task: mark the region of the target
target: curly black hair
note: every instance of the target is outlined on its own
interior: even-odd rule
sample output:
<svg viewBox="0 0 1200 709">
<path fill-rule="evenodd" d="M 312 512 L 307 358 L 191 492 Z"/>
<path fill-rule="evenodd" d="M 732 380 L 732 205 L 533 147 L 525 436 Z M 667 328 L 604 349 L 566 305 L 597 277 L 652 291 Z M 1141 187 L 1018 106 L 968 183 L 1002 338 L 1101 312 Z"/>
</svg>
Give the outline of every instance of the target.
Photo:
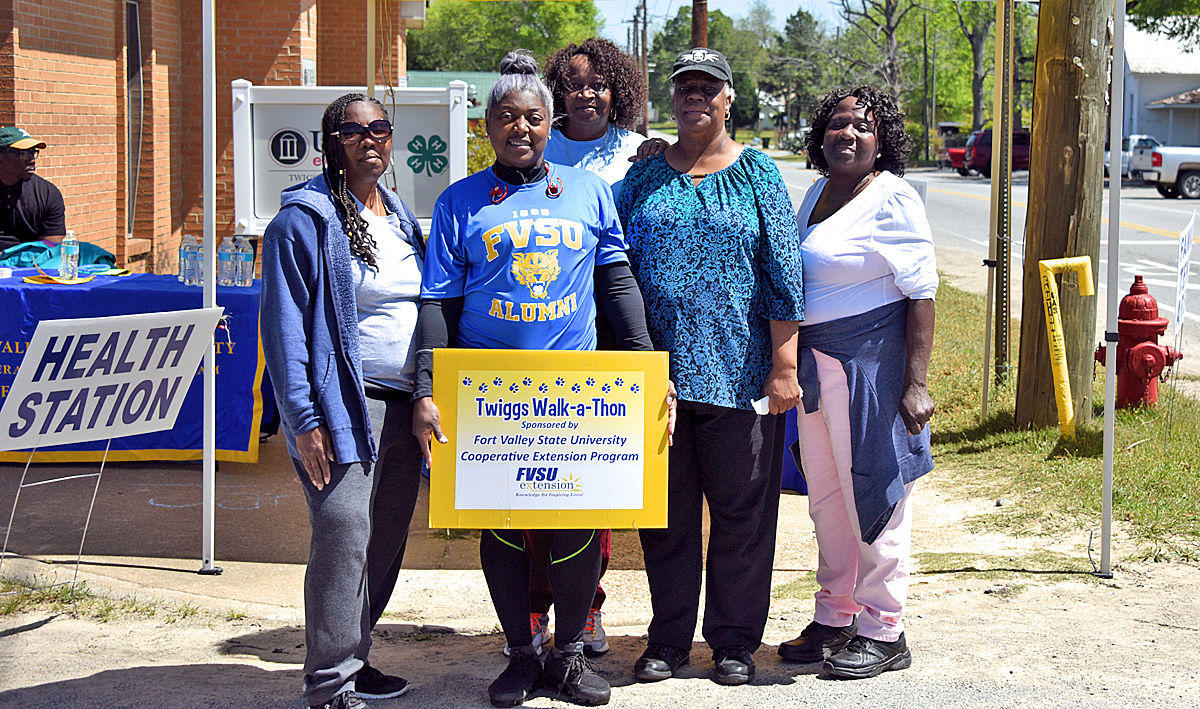
<svg viewBox="0 0 1200 709">
<path fill-rule="evenodd" d="M 829 167 L 823 151 L 824 134 L 836 106 L 847 97 L 855 97 L 874 119 L 876 126 L 875 133 L 880 154 L 875 163 L 875 170 L 887 170 L 898 176 L 903 175 L 912 144 L 904 128 L 904 115 L 892 97 L 886 93 L 865 85 L 852 88 L 840 88 L 829 92 L 813 110 L 810 120 L 810 131 L 806 137 L 805 146 L 812 165 L 824 176 L 829 176 Z"/>
<path fill-rule="evenodd" d="M 586 56 L 592 69 L 607 81 L 612 95 L 610 122 L 626 129 L 634 129 L 645 110 L 647 99 L 647 88 L 635 61 L 607 39 L 593 37 L 579 44 L 572 43 L 547 58 L 543 71 L 544 77 L 554 96 L 554 111 L 556 120 L 561 120 L 566 114 L 564 98 L 566 91 L 565 84 L 570 60 L 579 55 Z"/>
</svg>

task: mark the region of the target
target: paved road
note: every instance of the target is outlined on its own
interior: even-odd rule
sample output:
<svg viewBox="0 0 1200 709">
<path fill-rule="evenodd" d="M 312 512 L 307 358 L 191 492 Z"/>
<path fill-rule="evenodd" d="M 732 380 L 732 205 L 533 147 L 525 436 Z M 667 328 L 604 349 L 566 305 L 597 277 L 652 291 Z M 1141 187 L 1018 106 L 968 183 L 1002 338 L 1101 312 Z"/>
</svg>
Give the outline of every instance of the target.
<svg viewBox="0 0 1200 709">
<path fill-rule="evenodd" d="M 1200 201 L 1162 199 L 1154 189 L 1137 183 L 1127 182 L 1122 189 L 1120 295 L 1126 294 L 1134 275 L 1142 275 L 1160 306 L 1160 315 L 1174 321 L 1176 294 L 1176 267 L 1179 249 L 1178 234 L 1186 225 L 1194 210 L 1200 210 Z M 980 264 L 988 251 L 987 233 L 990 202 L 990 180 L 977 176 L 963 177 L 949 171 L 915 170 L 907 176 L 912 182 L 925 181 L 927 189 L 927 210 L 937 246 L 977 254 Z M 1187 369 L 1192 370 L 1200 358 L 1200 253 L 1191 262 L 1187 308 L 1183 330 Z M 1013 175 L 1013 272 L 1018 278 L 1022 268 L 1026 206 L 1028 202 L 1028 172 L 1022 171 Z M 818 174 L 797 163 L 780 161 L 780 166 L 793 201 L 797 205 Z M 1106 190 L 1104 204 L 1104 226 L 1097 277 L 1099 315 L 1098 323 L 1102 331 L 1105 315 L 1105 283 L 1107 271 L 1107 218 L 1108 202 Z M 1173 325 L 1168 329 L 1166 343 L 1174 340 Z M 1194 244 L 1200 244 L 1200 227 L 1193 237 Z"/>
</svg>

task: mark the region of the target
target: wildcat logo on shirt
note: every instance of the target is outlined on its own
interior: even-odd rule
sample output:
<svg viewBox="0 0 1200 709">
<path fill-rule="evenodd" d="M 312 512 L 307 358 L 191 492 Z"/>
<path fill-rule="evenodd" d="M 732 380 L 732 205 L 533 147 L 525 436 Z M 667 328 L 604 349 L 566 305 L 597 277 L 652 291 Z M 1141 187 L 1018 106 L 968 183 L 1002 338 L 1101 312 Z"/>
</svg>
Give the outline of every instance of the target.
<svg viewBox="0 0 1200 709">
<path fill-rule="evenodd" d="M 481 236 L 489 263 L 501 255 L 496 247 L 507 237 L 512 246 L 510 271 L 518 283 L 528 288 L 531 297 L 541 302 L 515 302 L 498 298 L 492 300 L 489 315 L 502 320 L 527 322 L 553 320 L 569 315 L 579 309 L 575 293 L 568 293 L 563 299 L 550 298 L 550 286 L 561 274 L 558 246 L 580 252 L 584 245 L 584 226 L 579 221 L 550 217 L 550 209 L 513 210 L 511 219 L 484 232 Z M 517 251 L 532 245 L 542 250 Z"/>
<path fill-rule="evenodd" d="M 542 252 L 538 251 L 513 254 L 513 262 L 511 270 L 519 283 L 528 287 L 532 297 L 539 299 L 545 299 L 548 293 L 547 286 L 557 278 L 561 271 L 558 262 L 558 253 L 557 249 Z"/>
</svg>

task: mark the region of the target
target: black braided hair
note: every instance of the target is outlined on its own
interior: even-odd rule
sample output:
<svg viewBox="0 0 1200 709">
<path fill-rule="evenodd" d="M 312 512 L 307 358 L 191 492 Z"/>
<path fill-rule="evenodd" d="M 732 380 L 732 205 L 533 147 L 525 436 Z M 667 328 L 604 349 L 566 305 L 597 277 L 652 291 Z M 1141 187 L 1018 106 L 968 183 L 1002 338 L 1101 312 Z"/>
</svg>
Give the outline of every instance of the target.
<svg viewBox="0 0 1200 709">
<path fill-rule="evenodd" d="M 332 200 L 343 223 L 349 242 L 351 253 L 371 268 L 377 268 L 375 256 L 375 241 L 368 231 L 368 224 L 359 213 L 353 197 L 348 190 L 344 169 L 345 165 L 344 151 L 336 131 L 344 120 L 347 105 L 359 101 L 373 104 L 386 114 L 386 110 L 380 102 L 361 93 L 348 93 L 334 100 L 325 110 L 322 120 L 322 151 L 324 155 L 323 173 L 332 195 Z"/>
<path fill-rule="evenodd" d="M 645 109 L 648 90 L 633 58 L 623 52 L 612 42 L 606 39 L 593 37 L 579 44 L 572 43 L 550 56 L 545 63 L 544 76 L 554 96 L 554 112 L 559 119 L 566 113 L 564 97 L 566 93 L 565 83 L 571 59 L 580 55 L 587 57 L 590 67 L 607 81 L 611 92 L 611 122 L 622 128 L 633 130 Z"/>
<path fill-rule="evenodd" d="M 904 129 L 904 115 L 892 97 L 886 93 L 865 85 L 852 88 L 840 88 L 829 92 L 813 110 L 810 121 L 811 129 L 806 139 L 806 148 L 812 164 L 824 176 L 829 176 L 829 167 L 823 151 L 824 134 L 836 106 L 846 98 L 855 97 L 873 118 L 876 126 L 875 132 L 880 156 L 875 160 L 874 170 L 886 170 L 898 176 L 903 175 L 911 146 L 911 141 Z"/>
</svg>

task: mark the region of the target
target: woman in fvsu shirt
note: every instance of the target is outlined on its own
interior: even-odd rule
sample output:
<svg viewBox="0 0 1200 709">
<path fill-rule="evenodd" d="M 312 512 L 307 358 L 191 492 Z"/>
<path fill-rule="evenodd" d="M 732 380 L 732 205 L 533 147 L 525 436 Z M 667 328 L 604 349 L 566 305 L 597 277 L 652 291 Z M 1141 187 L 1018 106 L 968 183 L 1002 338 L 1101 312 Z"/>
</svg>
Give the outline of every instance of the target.
<svg viewBox="0 0 1200 709">
<path fill-rule="evenodd" d="M 498 159 L 493 166 L 452 184 L 436 202 L 426 254 L 417 337 L 418 357 L 413 430 L 430 460 L 430 435 L 445 443 L 432 394 L 432 348 L 441 347 L 594 350 L 596 302 L 603 308 L 620 343 L 627 349 L 651 350 L 641 296 L 628 264 L 619 218 L 607 183 L 584 170 L 546 163 L 542 157 L 550 130 L 553 101 L 548 88 L 536 77 L 537 65 L 531 56 L 514 51 L 501 62 L 501 77 L 487 98 L 487 132 Z M 592 671 L 582 651 L 584 627 L 599 576 L 600 546 L 596 530 L 555 530 L 551 550 L 551 582 L 557 614 L 556 646 L 547 653 L 544 669 L 533 647 L 529 618 L 529 561 L 521 530 L 485 530 L 481 536 L 481 564 L 511 653 L 509 666 L 488 688 L 494 706 L 518 706 L 537 685 L 550 685 L 569 700 L 588 705 L 608 703 L 609 683 Z"/>
</svg>

